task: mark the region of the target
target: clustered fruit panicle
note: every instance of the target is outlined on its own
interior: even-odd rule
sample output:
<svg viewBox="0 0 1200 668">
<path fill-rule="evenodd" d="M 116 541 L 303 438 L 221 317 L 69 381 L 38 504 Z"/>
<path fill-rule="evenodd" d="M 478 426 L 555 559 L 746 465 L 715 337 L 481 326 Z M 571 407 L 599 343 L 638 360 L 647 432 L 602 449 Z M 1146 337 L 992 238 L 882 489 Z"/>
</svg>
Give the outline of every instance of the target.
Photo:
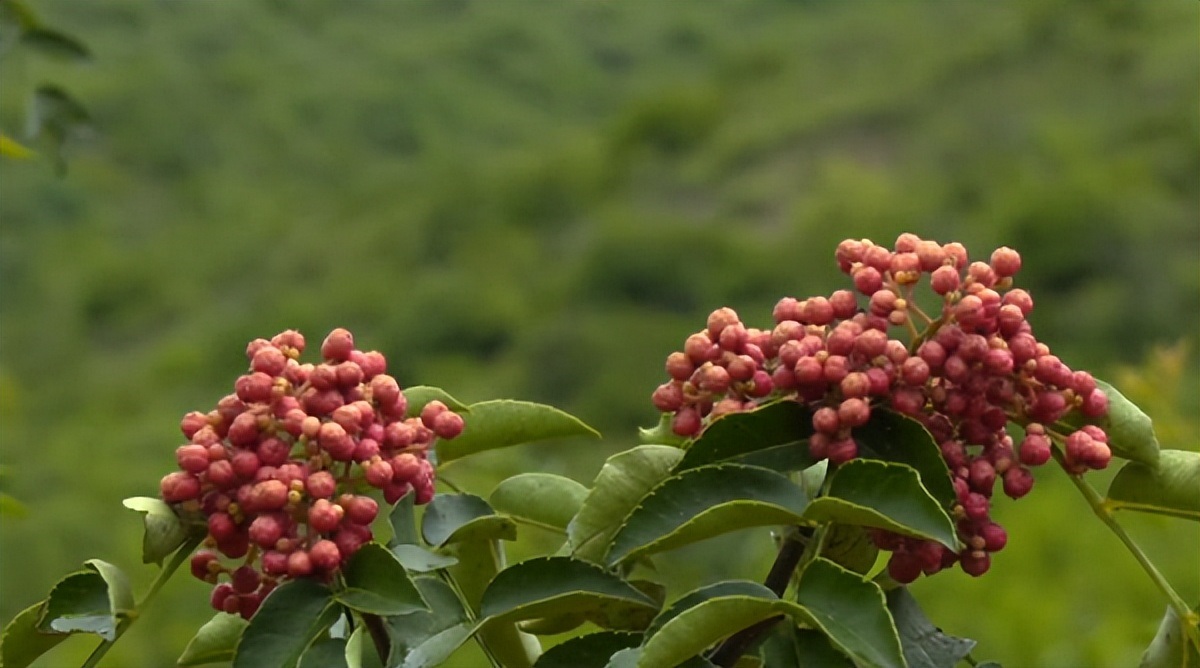
<svg viewBox="0 0 1200 668">
<path fill-rule="evenodd" d="M 205 518 L 209 530 L 202 549 L 193 556 L 190 569 L 197 578 L 216 584 L 210 601 L 215 609 L 251 618 L 264 597 L 283 579 L 306 577 L 330 578 L 373 535 L 370 526 L 380 510 L 376 499 L 356 492 L 366 486 L 378 488 L 389 505 L 411 492 L 417 504 L 429 503 L 434 494 L 434 469 L 425 456 L 436 438 L 452 439 L 463 431 L 464 420 L 440 401 L 428 402 L 417 417 L 407 417 L 409 405 L 396 379 L 386 373 L 386 359 L 380 352 L 357 350 L 350 331 L 335 328 L 321 344 L 322 364 L 300 363 L 306 340 L 299 332 L 288 330 L 268 340 L 256 338 L 246 348 L 250 371 L 236 380 L 234 393 L 223 397 L 212 412 L 188 412 L 180 426 L 188 442 L 175 450 L 179 469 L 161 480 L 161 497 L 187 514 Z M 242 562 L 237 566 L 226 566 L 221 557 Z"/>
<path fill-rule="evenodd" d="M 720 308 L 709 315 L 706 328 L 688 337 L 682 351 L 671 353 L 665 363 L 671 380 L 655 389 L 652 399 L 658 410 L 673 414 L 672 430 L 682 437 L 696 437 L 718 415 L 752 409 L 767 400 L 790 397 L 811 409 L 814 432 L 808 443 L 812 456 L 839 465 L 859 455 L 853 429 L 867 423 L 874 407 L 883 406 L 919 420 L 932 434 L 951 473 L 958 499 L 953 511 L 963 548 L 958 554 L 937 543 L 873 530 L 876 546 L 892 552 L 888 574 L 903 584 L 955 564 L 975 577 L 989 570 L 991 553 L 1002 549 L 1008 540 L 1004 529 L 990 518 L 991 499 L 996 483 L 1014 500 L 1028 494 L 1035 481 L 1029 469 L 1051 459 L 1051 434 L 1046 430 L 1074 409 L 1090 419 L 1106 414 L 1109 400 L 1089 372 L 1073 371 L 1034 336 L 1027 318 L 1034 305 L 1030 294 L 1011 285 L 1021 265 L 1021 255 L 1006 246 L 993 251 L 989 262 L 971 261 L 962 243 L 941 244 L 906 233 L 899 236 L 892 250 L 867 240 L 844 240 L 834 254 L 841 271 L 850 277 L 855 288 L 800 300 L 786 296 L 775 305 L 771 329 L 747 328 L 733 309 Z M 1106 467 L 1111 457 L 1104 430 L 1089 425 L 1073 431 L 1063 441 L 1065 466 L 1072 474 Z M 942 310 L 931 317 L 918 307 L 912 294 L 924 275 Z M 1024 436 L 1017 444 L 1007 430 L 1011 421 L 1024 427 Z"/>
</svg>

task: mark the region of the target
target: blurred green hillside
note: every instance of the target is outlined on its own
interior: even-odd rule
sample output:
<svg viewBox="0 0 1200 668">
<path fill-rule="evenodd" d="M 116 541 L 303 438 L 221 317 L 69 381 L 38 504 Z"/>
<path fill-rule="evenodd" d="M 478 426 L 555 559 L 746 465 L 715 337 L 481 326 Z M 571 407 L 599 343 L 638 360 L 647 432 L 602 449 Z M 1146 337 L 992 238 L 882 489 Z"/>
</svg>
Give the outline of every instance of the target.
<svg viewBox="0 0 1200 668">
<path fill-rule="evenodd" d="M 890 243 L 901 230 L 964 243 L 980 257 L 1002 244 L 1020 249 L 1026 266 L 1018 280 L 1035 296 L 1034 328 L 1070 365 L 1142 385 L 1139 396 L 1171 426 L 1164 447 L 1197 448 L 1197 333 L 1200 329 L 1200 56 L 1197 2 L 1047 1 L 1003 3 L 660 2 L 362 1 L 34 0 L 47 21 L 86 40 L 96 58 L 87 68 L 68 67 L 14 50 L 0 62 L 0 128 L 20 129 L 27 91 L 47 77 L 67 87 L 90 108 L 100 133 L 72 154 L 65 179 L 38 162 L 0 162 L 0 463 L 9 468 L 0 488 L 25 502 L 29 514 L 0 523 L 0 622 L 41 598 L 59 577 L 93 556 L 120 564 L 144 587 L 154 568 L 138 565 L 140 521 L 119 504 L 127 496 L 152 494 L 173 460 L 181 414 L 210 407 L 244 367 L 244 343 L 294 326 L 318 341 L 332 326 L 350 327 L 361 345 L 384 351 L 402 384 L 439 384 L 466 401 L 509 396 L 554 403 L 601 429 L 607 440 L 531 446 L 469 460 L 447 475 L 482 494 L 503 476 L 523 470 L 552 470 L 589 483 L 605 457 L 631 444 L 634 427 L 656 421 L 649 394 L 663 378 L 662 360 L 718 306 L 734 306 L 748 322 L 767 322 L 779 296 L 827 293 L 846 284 L 831 256 L 845 236 Z M 947 574 L 915 588 L 931 617 L 946 630 L 980 639 L 975 656 L 1014 666 L 1122 666 L 1134 664 L 1166 604 L 1061 476 L 1047 467 L 1031 500 L 1001 506 L 1012 540 L 984 579 Z M 181 576 L 111 654 L 110 666 L 170 666 L 193 631 L 208 617 L 206 585 Z M 760 579 L 769 562 L 770 539 L 754 533 L 686 550 L 661 560 L 673 594 L 721 574 Z M 1127 518 L 1187 599 L 1200 597 L 1196 527 L 1157 518 Z M 76 665 L 93 644 L 69 642 L 40 665 Z M 1151 350 L 1182 340 L 1192 351 L 1153 365 Z M 529 536 L 513 557 L 553 547 L 553 537 Z"/>
</svg>

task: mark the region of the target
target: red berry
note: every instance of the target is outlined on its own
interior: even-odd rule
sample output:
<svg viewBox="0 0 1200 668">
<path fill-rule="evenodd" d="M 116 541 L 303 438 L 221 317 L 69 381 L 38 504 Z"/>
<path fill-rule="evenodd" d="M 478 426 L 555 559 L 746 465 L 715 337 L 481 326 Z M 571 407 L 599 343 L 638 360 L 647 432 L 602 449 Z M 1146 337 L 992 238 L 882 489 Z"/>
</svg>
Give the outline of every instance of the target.
<svg viewBox="0 0 1200 668">
<path fill-rule="evenodd" d="M 199 498 L 201 489 L 200 481 L 192 474 L 180 471 L 167 474 L 161 481 L 160 488 L 163 499 L 168 503 L 177 503 Z"/>
<path fill-rule="evenodd" d="M 310 507 L 308 511 L 308 521 L 313 530 L 319 533 L 328 533 L 334 531 L 340 524 L 345 512 L 344 508 L 325 499 L 317 499 Z"/>
<path fill-rule="evenodd" d="M 318 570 L 327 572 L 335 570 L 340 564 L 341 558 L 341 554 L 337 544 L 333 540 L 323 539 L 316 542 L 309 550 L 309 556 L 314 568 Z"/>
<path fill-rule="evenodd" d="M 341 328 L 337 328 L 330 332 L 321 345 L 321 355 L 327 361 L 334 361 L 339 362 L 346 361 L 354 347 L 353 335 L 348 330 Z"/>
</svg>

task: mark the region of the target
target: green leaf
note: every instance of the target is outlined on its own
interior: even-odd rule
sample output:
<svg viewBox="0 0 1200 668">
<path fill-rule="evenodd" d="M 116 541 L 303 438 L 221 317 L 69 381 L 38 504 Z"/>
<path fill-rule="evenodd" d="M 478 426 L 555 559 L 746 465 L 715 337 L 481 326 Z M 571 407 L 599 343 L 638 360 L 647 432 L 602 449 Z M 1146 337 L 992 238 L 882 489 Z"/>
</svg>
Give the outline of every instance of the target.
<svg viewBox="0 0 1200 668">
<path fill-rule="evenodd" d="M 342 638 L 326 638 L 313 643 L 304 653 L 299 663 L 299 668 L 348 668 L 346 655 L 347 651 L 347 640 Z"/>
<path fill-rule="evenodd" d="M 1183 626 L 1186 622 L 1180 619 L 1173 608 L 1168 606 L 1155 637 L 1144 652 L 1139 663 L 1139 668 L 1195 668 L 1200 665 L 1200 653 L 1194 645 L 1190 643 Z"/>
<path fill-rule="evenodd" d="M 348 668 L 346 660 L 346 638 L 322 638 L 308 647 L 300 658 L 300 668 Z"/>
<path fill-rule="evenodd" d="M 333 594 L 336 600 L 346 606 L 360 612 L 385 616 L 406 614 L 420 610 L 427 610 L 428 606 L 398 559 L 381 544 L 372 542 L 364 545 L 353 555 L 343 569 L 346 588 Z"/>
<path fill-rule="evenodd" d="M 1157 465 L 1151 465 L 1138 461 L 1131 461 L 1124 465 L 1111 482 L 1108 492 L 1107 504 L 1114 509 L 1129 509 L 1200 521 L 1200 452 L 1173 450 L 1161 450 Z"/>
<path fill-rule="evenodd" d="M 658 632 L 664 625 L 684 612 L 714 598 L 733 596 L 747 596 L 761 598 L 776 598 L 775 594 L 765 586 L 759 583 L 746 580 L 729 580 L 715 583 L 689 592 L 674 602 L 654 619 L 644 633 L 647 640 Z"/>
<path fill-rule="evenodd" d="M 942 456 L 938 443 L 924 426 L 912 418 L 884 408 L 875 408 L 868 423 L 854 430 L 854 437 L 860 448 L 859 456 L 908 465 L 917 471 L 926 490 L 946 509 L 952 508 L 957 500 L 949 470 Z"/>
<path fill-rule="evenodd" d="M 609 541 L 641 498 L 663 479 L 684 455 L 683 451 L 673 447 L 661 445 L 642 445 L 610 457 L 602 467 L 580 509 L 567 527 L 568 539 L 575 557 L 599 563 L 603 558 Z"/>
<path fill-rule="evenodd" d="M 629 583 L 591 563 L 568 557 L 542 557 L 528 560 L 514 565 L 497 574 L 482 595 L 480 611 L 490 624 L 512 622 L 578 613 L 601 627 L 620 630 L 637 630 L 646 626 L 657 612 L 657 603 Z"/>
<path fill-rule="evenodd" d="M 860 574 L 868 573 L 876 561 L 879 551 L 865 528 L 846 524 L 835 523 L 829 527 L 825 547 L 820 555 L 847 569 Z"/>
<path fill-rule="evenodd" d="M 143 514 L 144 530 L 142 548 L 142 563 L 155 563 L 161 566 L 163 559 L 171 554 L 187 540 L 187 530 L 169 505 L 160 499 L 148 497 L 129 497 L 122 502 L 125 507 Z"/>
<path fill-rule="evenodd" d="M 425 405 L 434 400 L 441 401 L 451 410 L 457 413 L 465 413 L 470 411 L 469 406 L 456 399 L 444 390 L 440 388 L 429 386 L 414 386 L 403 389 L 403 394 L 407 402 L 407 417 L 418 417 Z"/>
<path fill-rule="evenodd" d="M 239 615 L 220 612 L 203 625 L 185 647 L 177 662 L 178 666 L 194 666 L 220 662 L 227 662 L 233 659 L 236 647 L 248 623 Z"/>
<path fill-rule="evenodd" d="M 0 133 L 0 157 L 16 159 L 28 159 L 37 154 L 4 133 Z M 8 495 L 0 492 L 0 499 L 11 499 L 6 504 L 17 503 Z"/>
<path fill-rule="evenodd" d="M 426 507 L 422 523 L 422 535 L 427 543 L 437 546 L 460 542 L 474 542 L 496 539 L 514 540 L 516 536 L 516 524 L 509 518 L 498 515 L 484 499 L 470 494 L 442 494 L 437 496 Z"/>
<path fill-rule="evenodd" d="M 266 666 L 281 668 L 294 668 L 311 643 L 325 632 L 339 616 L 341 609 L 334 600 L 328 588 L 310 579 L 305 578 L 284 582 L 269 594 L 244 631 L 232 664 L 233 668 L 260 668 Z"/>
<path fill-rule="evenodd" d="M 933 625 L 905 587 L 899 587 L 886 593 L 888 608 L 895 622 L 908 668 L 953 668 L 968 655 L 976 644 L 973 640 L 947 635 Z"/>
<path fill-rule="evenodd" d="M 403 668 L 429 668 L 439 665 L 458 649 L 474 632 L 474 626 L 468 623 L 461 623 L 438 633 L 420 644 L 409 653 L 402 664 Z"/>
<path fill-rule="evenodd" d="M 543 527 L 565 531 L 569 523 L 581 506 L 589 491 L 584 485 L 565 477 L 546 473 L 524 473 L 509 478 L 501 482 L 491 493 L 489 502 L 496 510 Z"/>
<path fill-rule="evenodd" d="M 446 568 L 459 563 L 455 557 L 439 554 L 426 549 L 418 545 L 400 544 L 391 548 L 391 552 L 400 562 L 406 570 L 418 573 L 424 573 Z"/>
<path fill-rule="evenodd" d="M 822 558 L 817 558 L 804 569 L 796 590 L 796 602 L 808 610 L 816 624 L 840 650 L 860 664 L 876 666 L 905 666 L 896 626 L 887 608 L 884 593 L 875 583 L 865 581 L 858 575 Z"/>
<path fill-rule="evenodd" d="M 638 443 L 645 445 L 667 445 L 680 447 L 687 443 L 687 438 L 674 433 L 672 428 L 673 418 L 673 413 L 665 413 L 660 415 L 658 424 L 652 428 L 638 428 Z"/>
<path fill-rule="evenodd" d="M 827 495 L 813 500 L 804 513 L 805 519 L 820 522 L 834 522 L 885 529 L 906 535 L 935 540 L 957 550 L 958 544 L 954 523 L 943 508 L 922 485 L 919 474 L 910 466 L 873 460 L 856 459 L 839 466 L 833 474 Z"/>
<path fill-rule="evenodd" d="M 822 632 L 810 629 L 799 629 L 790 622 L 775 625 L 763 643 L 762 651 L 766 666 L 773 668 L 805 668 L 819 666 L 823 668 L 853 668 L 853 663 L 832 645 L 828 637 Z"/>
<path fill-rule="evenodd" d="M 638 647 L 621 650 L 612 656 L 605 668 L 634 668 L 642 665 L 641 658 L 643 654 L 643 649 Z M 715 664 L 700 656 L 694 656 L 678 664 L 674 668 L 715 668 Z"/>
<path fill-rule="evenodd" d="M 1109 447 L 1115 455 L 1133 461 L 1140 462 L 1154 468 L 1158 463 L 1160 446 L 1154 432 L 1151 419 L 1139 408 L 1108 383 L 1097 379 L 1096 384 L 1107 396 L 1109 400 L 1108 412 L 1097 419 L 1084 418 L 1078 411 L 1074 411 L 1064 418 L 1063 422 L 1075 427 L 1085 424 L 1093 424 L 1102 428 L 1109 437 Z"/>
<path fill-rule="evenodd" d="M 417 577 L 415 583 L 424 600 L 428 602 L 430 609 L 416 612 L 407 615 L 387 618 L 390 634 L 394 644 L 393 656 L 400 656 L 441 632 L 453 626 L 469 621 L 468 616 L 454 590 L 443 580 L 432 577 Z"/>
<path fill-rule="evenodd" d="M 0 665 L 10 668 L 26 668 L 38 658 L 55 647 L 69 636 L 59 633 L 46 633 L 38 630 L 37 623 L 42 614 L 44 602 L 39 602 L 18 613 L 4 628 L 3 633 L 0 637 Z"/>
<path fill-rule="evenodd" d="M 51 592 L 38 623 L 38 630 L 45 632 L 70 633 L 82 632 L 94 633 L 111 642 L 115 640 L 117 626 L 135 607 L 133 596 L 127 577 L 118 567 L 98 559 L 85 561 L 86 570 L 69 575 L 57 583 Z"/>
<path fill-rule="evenodd" d="M 607 631 L 575 637 L 547 650 L 536 662 L 534 668 L 605 668 L 613 654 L 623 649 L 637 647 L 642 639 L 642 634 L 612 631 Z"/>
<path fill-rule="evenodd" d="M 87 47 L 82 42 L 75 38 L 59 31 L 46 28 L 32 28 L 22 32 L 20 39 L 21 44 L 52 58 L 78 62 L 86 62 L 91 60 L 91 54 Z"/>
<path fill-rule="evenodd" d="M 417 545 L 419 541 L 415 520 L 415 493 L 409 492 L 398 500 L 389 514 L 389 522 L 393 530 L 393 534 L 388 544 L 390 548 L 402 544 Z"/>
<path fill-rule="evenodd" d="M 800 523 L 808 501 L 803 491 L 783 475 L 767 469 L 734 464 L 717 464 L 689 470 L 664 481 L 641 500 L 614 536 L 605 561 L 611 566 L 634 557 L 667 550 L 728 532 L 756 526 Z"/>
<path fill-rule="evenodd" d="M 811 413 L 795 401 L 786 400 L 770 404 L 753 411 L 727 414 L 713 421 L 688 449 L 676 470 L 681 471 L 713 463 L 730 462 L 758 465 L 779 470 L 801 470 L 815 463 L 808 451 L 807 440 L 813 433 Z"/>
<path fill-rule="evenodd" d="M 441 441 L 436 446 L 439 459 L 443 463 L 479 452 L 542 440 L 578 436 L 599 437 L 599 433 L 575 417 L 550 406 L 528 402 L 508 400 L 496 400 L 473 404 L 464 416 L 465 426 L 463 433 L 453 440 Z"/>
<path fill-rule="evenodd" d="M 343 658 L 347 668 L 384 668 L 385 662 L 380 658 L 368 631 L 364 625 L 358 625 L 345 642 Z"/>
</svg>

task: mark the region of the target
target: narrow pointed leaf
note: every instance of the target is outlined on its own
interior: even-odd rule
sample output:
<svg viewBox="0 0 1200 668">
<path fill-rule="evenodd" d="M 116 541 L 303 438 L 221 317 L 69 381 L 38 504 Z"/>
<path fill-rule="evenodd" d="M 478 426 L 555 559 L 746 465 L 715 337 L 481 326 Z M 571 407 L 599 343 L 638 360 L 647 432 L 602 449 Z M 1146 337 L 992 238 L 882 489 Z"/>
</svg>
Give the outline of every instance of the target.
<svg viewBox="0 0 1200 668">
<path fill-rule="evenodd" d="M 446 568 L 457 564 L 458 560 L 454 557 L 440 554 L 426 549 L 418 545 L 400 544 L 391 548 L 391 552 L 399 561 L 406 570 L 418 573 L 424 573 Z"/>
<path fill-rule="evenodd" d="M 716 419 L 688 449 L 676 470 L 681 471 L 713 463 L 730 462 L 769 466 L 770 462 L 780 463 L 787 467 L 777 470 L 801 470 L 815 463 L 808 451 L 807 440 L 813 433 L 811 415 L 807 409 L 794 401 L 780 401 L 752 411 L 728 414 Z"/>
<path fill-rule="evenodd" d="M 657 603 L 624 580 L 590 563 L 568 557 L 545 557 L 532 559 L 516 564 L 497 574 L 484 593 L 481 602 L 481 615 L 491 623 L 503 623 L 567 614 L 579 614 L 603 627 L 621 630 L 636 630 L 645 627 L 657 612 Z"/>
<path fill-rule="evenodd" d="M 1152 466 L 1139 461 L 1127 462 L 1113 479 L 1108 490 L 1108 504 L 1115 509 L 1127 509 L 1166 515 L 1200 521 L 1200 452 L 1173 450 L 1161 450 L 1157 465 Z"/>
<path fill-rule="evenodd" d="M 1183 627 L 1184 621 L 1180 619 L 1173 608 L 1168 606 L 1155 637 L 1144 652 L 1139 663 L 1139 668 L 1194 668 L 1200 665 L 1200 653 L 1189 640 Z"/>
<path fill-rule="evenodd" d="M 606 560 L 610 566 L 634 557 L 670 549 L 725 533 L 750 527 L 801 523 L 808 500 L 803 491 L 783 475 L 767 469 L 734 464 L 718 464 L 689 470 L 664 481 L 641 500 L 614 536 Z"/>
<path fill-rule="evenodd" d="M 77 39 L 62 32 L 42 27 L 23 30 L 20 40 L 22 45 L 29 47 L 44 55 L 57 59 L 69 61 L 84 62 L 91 60 L 91 55 L 87 47 Z"/>
<path fill-rule="evenodd" d="M 975 645 L 975 641 L 946 634 L 932 624 L 906 587 L 899 587 L 886 594 L 888 609 L 891 613 L 897 629 L 908 668 L 953 668 L 968 655 Z"/>
<path fill-rule="evenodd" d="M 6 625 L 0 638 L 0 665 L 12 668 L 26 668 L 38 658 L 55 647 L 69 636 L 59 633 L 46 633 L 38 630 L 37 624 L 42 612 L 44 602 L 40 602 L 23 610 Z"/>
<path fill-rule="evenodd" d="M 1109 446 L 1115 455 L 1133 461 L 1141 462 L 1152 468 L 1158 465 L 1160 447 L 1151 420 L 1142 410 L 1108 383 L 1097 379 L 1096 384 L 1107 396 L 1109 401 L 1108 412 L 1102 417 L 1095 419 L 1083 418 L 1077 411 L 1068 415 L 1063 421 L 1073 426 L 1077 426 L 1087 423 L 1094 424 L 1103 428 L 1109 438 Z"/>
<path fill-rule="evenodd" d="M 908 465 L 917 471 L 926 490 L 946 509 L 951 509 L 957 500 L 949 470 L 933 437 L 924 426 L 912 418 L 887 409 L 878 408 L 872 410 L 872 416 L 868 423 L 854 430 L 854 437 L 860 448 L 859 457 L 872 458 Z"/>
<path fill-rule="evenodd" d="M 642 445 L 610 457 L 602 467 L 580 509 L 568 526 L 568 539 L 575 557 L 599 563 L 603 558 L 609 541 L 641 498 L 667 476 L 685 453 L 680 449 L 662 445 Z"/>
<path fill-rule="evenodd" d="M 385 668 L 385 660 L 381 659 L 365 626 L 359 624 L 345 641 L 343 659 L 347 668 Z"/>
<path fill-rule="evenodd" d="M 547 650 L 534 664 L 534 668 L 605 668 L 613 654 L 623 649 L 636 647 L 641 643 L 642 635 L 635 633 L 608 631 L 575 637 Z"/>
<path fill-rule="evenodd" d="M 87 569 L 67 576 L 56 584 L 47 601 L 38 624 L 39 630 L 46 632 L 69 633 L 81 632 L 94 633 L 109 641 L 115 640 L 117 624 L 134 608 L 133 596 L 127 577 L 119 568 L 101 560 L 93 559 L 85 563 Z"/>
<path fill-rule="evenodd" d="M 565 531 L 568 525 L 581 506 L 589 491 L 584 485 L 565 477 L 546 473 L 524 473 L 509 478 L 501 482 L 491 493 L 489 502 L 496 510 L 541 526 Z"/>
<path fill-rule="evenodd" d="M 771 596 L 757 596 L 737 595 L 712 598 L 685 610 L 666 622 L 659 630 L 644 643 L 636 665 L 640 668 L 653 668 L 663 666 L 675 666 L 698 655 L 723 639 L 758 622 L 784 614 L 803 615 L 799 606 Z"/>
<path fill-rule="evenodd" d="M 957 539 L 954 523 L 943 508 L 922 485 L 919 474 L 910 466 L 873 460 L 856 459 L 840 466 L 833 474 L 828 494 L 811 502 L 804 515 L 807 520 L 822 522 L 834 522 L 886 529 L 906 535 L 934 540 L 956 549 Z"/>
<path fill-rule="evenodd" d="M 122 500 L 125 507 L 143 514 L 144 530 L 142 548 L 142 563 L 155 563 L 161 565 L 162 561 L 182 545 L 187 540 L 187 530 L 170 506 L 160 499 L 148 497 L 133 497 Z"/>
<path fill-rule="evenodd" d="M 858 575 L 822 558 L 818 558 L 809 564 L 802 573 L 796 592 L 796 602 L 804 607 L 837 648 L 860 664 L 878 666 L 905 666 L 904 659 L 895 623 L 887 608 L 884 593 L 875 583 L 865 581 Z"/>
<path fill-rule="evenodd" d="M 332 625 L 342 610 L 333 599 L 328 588 L 310 579 L 299 579 L 284 583 L 270 593 L 243 633 L 232 664 L 233 668 L 260 668 L 264 666 L 283 668 L 294 668 L 309 645 Z"/>
<path fill-rule="evenodd" d="M 436 496 L 426 507 L 422 523 L 422 535 L 427 543 L 437 546 L 460 542 L 472 542 L 496 539 L 514 540 L 516 535 L 516 524 L 509 518 L 498 515 L 484 499 L 470 494 L 445 494 Z"/>
<path fill-rule="evenodd" d="M 464 416 L 465 426 L 463 433 L 453 440 L 439 442 L 437 446 L 439 461 L 445 463 L 474 453 L 542 440 L 579 436 L 600 437 L 597 432 L 577 418 L 553 407 L 529 402 L 508 400 L 497 400 L 473 404 Z"/>
<path fill-rule="evenodd" d="M 346 606 L 360 612 L 386 616 L 401 615 L 421 610 L 427 610 L 428 606 L 398 559 L 381 544 L 372 542 L 364 545 L 351 557 L 343 570 L 346 588 L 333 594 L 336 600 Z"/>
<path fill-rule="evenodd" d="M 430 401 L 437 400 L 443 402 L 451 410 L 457 413 L 465 413 L 470 411 L 469 406 L 458 400 L 441 388 L 429 386 L 414 386 L 403 389 L 403 394 L 407 402 L 407 417 L 418 417 L 423 409 Z"/>
<path fill-rule="evenodd" d="M 235 649 L 249 623 L 239 615 L 220 612 L 203 625 L 185 647 L 177 662 L 178 666 L 196 666 L 211 663 L 232 661 L 235 653 Z"/>
</svg>

